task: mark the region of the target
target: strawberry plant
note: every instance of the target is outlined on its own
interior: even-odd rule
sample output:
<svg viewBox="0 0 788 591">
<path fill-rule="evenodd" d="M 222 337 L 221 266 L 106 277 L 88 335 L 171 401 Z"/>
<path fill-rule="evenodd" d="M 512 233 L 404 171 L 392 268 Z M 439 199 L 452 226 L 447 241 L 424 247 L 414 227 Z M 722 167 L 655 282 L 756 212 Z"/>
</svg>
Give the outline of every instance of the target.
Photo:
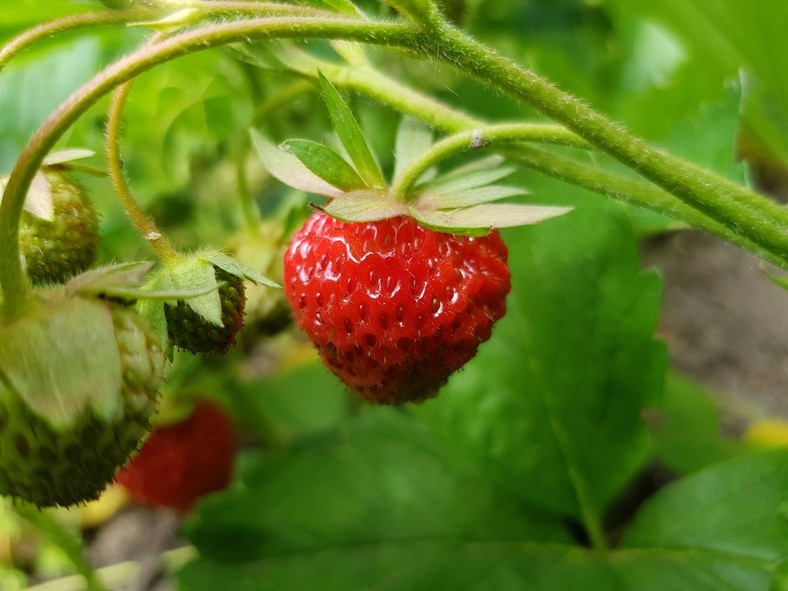
<svg viewBox="0 0 788 591">
<path fill-rule="evenodd" d="M 166 576 L 185 591 L 285 589 L 689 589 L 782 590 L 788 583 L 788 523 L 785 516 L 788 455 L 757 440 L 759 416 L 787 411 L 782 403 L 743 390 L 714 393 L 680 373 L 692 351 L 721 341 L 714 320 L 688 348 L 661 309 L 665 279 L 640 256 L 684 236 L 706 235 L 744 261 L 752 274 L 736 282 L 751 307 L 768 307 L 770 350 L 754 347 L 767 362 L 742 372 L 784 380 L 788 212 L 781 201 L 788 176 L 788 79 L 774 66 L 788 59 L 783 32 L 788 10 L 778 3 L 667 1 L 652 7 L 620 0 L 541 2 L 398 0 L 190 0 L 22 1 L 0 12 L 0 494 L 9 497 L 8 550 L 0 549 L 0 587 L 18 590 L 43 573 L 40 561 L 14 562 L 15 523 L 23 521 L 64 551 L 69 567 L 97 591 L 109 580 L 146 587 L 145 569 L 126 570 L 127 556 L 99 574 L 87 563 L 69 520 L 45 508 L 91 501 L 115 478 L 140 502 L 176 509 L 187 545 L 164 558 Z M 685 307 L 701 319 L 716 305 L 727 312 L 726 293 Z M 710 259 L 702 277 L 733 275 L 733 268 Z"/>
</svg>

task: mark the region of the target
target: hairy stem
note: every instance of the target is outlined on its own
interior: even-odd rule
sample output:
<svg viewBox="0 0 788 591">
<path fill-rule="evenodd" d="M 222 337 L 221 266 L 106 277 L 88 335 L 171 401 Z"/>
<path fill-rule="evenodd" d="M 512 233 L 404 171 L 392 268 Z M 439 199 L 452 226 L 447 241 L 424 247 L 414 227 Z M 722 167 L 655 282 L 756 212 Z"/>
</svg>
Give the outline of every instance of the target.
<svg viewBox="0 0 788 591">
<path fill-rule="evenodd" d="M 512 123 L 481 127 L 459 132 L 445 138 L 434 144 L 407 167 L 393 184 L 390 191 L 395 198 L 406 201 L 409 192 L 427 170 L 444 159 L 472 150 L 486 148 L 492 145 L 507 144 L 518 142 L 529 142 L 550 143 L 581 148 L 588 148 L 588 144 L 573 133 L 560 126 L 545 124 L 525 124 Z"/>
<path fill-rule="evenodd" d="M 151 16 L 155 13 L 147 9 L 128 9 L 130 10 L 91 12 L 70 16 L 43 23 L 25 31 L 0 48 L 0 71 L 4 68 L 10 60 L 26 49 L 38 42 L 56 35 L 91 27 L 126 24 Z"/>
<path fill-rule="evenodd" d="M 458 30 L 445 23 L 431 31 L 434 51 L 440 58 L 455 65 L 465 73 L 490 84 L 529 105 L 578 134 L 589 142 L 693 207 L 788 263 L 788 209 L 729 180 L 651 147 L 578 99 L 560 90 L 546 80 L 512 62 Z"/>
<path fill-rule="evenodd" d="M 697 210 L 655 185 L 544 150 L 532 145 L 520 144 L 499 149 L 509 159 L 544 174 L 592 191 L 675 218 L 757 254 L 776 265 L 788 268 L 787 262 Z M 369 66 L 356 68 L 320 62 L 318 67 L 336 86 L 365 95 L 402 113 L 417 118 L 433 128 L 452 133 L 488 125 L 483 121 L 449 106 L 402 84 Z M 306 70 L 291 62 L 292 66 L 303 75 L 316 79 L 317 66 Z"/>
<path fill-rule="evenodd" d="M 107 115 L 105 139 L 108 170 L 112 184 L 122 208 L 137 230 L 152 246 L 162 260 L 170 260 L 176 257 L 177 253 L 163 233 L 159 231 L 155 224 L 144 212 L 134 198 L 125 177 L 120 149 L 120 143 L 123 109 L 133 84 L 132 80 L 123 84 L 116 90 Z"/>
<path fill-rule="evenodd" d="M 109 67 L 79 89 L 55 110 L 36 132 L 20 155 L 9 178 L 0 208 L 0 283 L 5 293 L 4 312 L 7 318 L 19 317 L 31 305 L 30 288 L 19 261 L 19 232 L 18 223 L 22 212 L 25 195 L 38 168 L 47 154 L 67 129 L 86 111 L 101 98 L 121 84 L 158 65 L 191 53 L 236 42 L 282 38 L 340 38 L 377 44 L 410 47 L 419 45 L 420 37 L 410 26 L 402 24 L 366 22 L 343 18 L 281 18 L 271 17 L 216 24 L 169 37 L 155 44 L 146 46 Z"/>
</svg>

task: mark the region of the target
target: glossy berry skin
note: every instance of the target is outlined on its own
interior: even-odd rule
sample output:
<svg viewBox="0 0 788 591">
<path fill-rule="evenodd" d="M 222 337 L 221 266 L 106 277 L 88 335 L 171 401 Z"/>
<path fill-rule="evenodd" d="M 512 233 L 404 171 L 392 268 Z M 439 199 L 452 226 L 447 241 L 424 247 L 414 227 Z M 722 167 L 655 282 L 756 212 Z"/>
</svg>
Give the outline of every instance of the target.
<svg viewBox="0 0 788 591">
<path fill-rule="evenodd" d="M 181 422 L 156 428 L 137 454 L 117 475 L 118 482 L 128 489 L 134 499 L 149 505 L 169 507 L 183 513 L 189 512 L 201 496 L 226 487 L 231 479 L 236 449 L 235 433 L 231 417 L 219 406 L 210 401 L 200 401 L 188 418 Z"/>
<path fill-rule="evenodd" d="M 215 325 L 201 316 L 184 301 L 180 301 L 174 306 L 165 304 L 165 314 L 170 338 L 176 346 L 193 353 L 219 355 L 223 354 L 235 344 L 237 335 L 243 326 L 246 300 L 244 283 L 243 279 L 216 267 L 215 275 L 218 282 L 224 282 L 218 289 L 222 308 L 222 326 Z"/>
<path fill-rule="evenodd" d="M 345 223 L 319 212 L 312 215 L 292 241 L 284 260 L 285 293 L 293 309 L 296 323 L 314 343 L 326 365 L 353 391 L 370 402 L 384 404 L 418 402 L 435 395 L 451 375 L 475 355 L 479 345 L 490 338 L 493 324 L 505 314 L 510 282 L 506 247 L 496 230 L 483 237 L 457 236 L 422 228 L 409 216 L 368 223 Z"/>
</svg>

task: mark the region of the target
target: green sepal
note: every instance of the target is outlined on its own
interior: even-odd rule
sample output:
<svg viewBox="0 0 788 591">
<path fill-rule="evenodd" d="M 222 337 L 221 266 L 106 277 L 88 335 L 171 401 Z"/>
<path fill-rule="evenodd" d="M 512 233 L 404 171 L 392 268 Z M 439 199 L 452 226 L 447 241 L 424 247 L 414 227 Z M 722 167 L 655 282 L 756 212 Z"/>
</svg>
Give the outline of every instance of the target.
<svg viewBox="0 0 788 591">
<path fill-rule="evenodd" d="M 206 249 L 198 252 L 195 256 L 223 270 L 231 275 L 248 280 L 257 285 L 262 285 L 274 288 L 281 288 L 282 286 L 273 280 L 266 277 L 233 257 L 219 251 L 211 249 Z"/>
<path fill-rule="evenodd" d="M 310 140 L 292 139 L 286 141 L 280 145 L 280 150 L 293 155 L 309 170 L 327 183 L 344 191 L 365 188 L 366 184 L 353 167 L 345 161 L 343 157 L 327 146 Z"/>
<path fill-rule="evenodd" d="M 52 152 L 43 159 L 43 167 L 54 166 L 71 162 L 77 160 L 91 157 L 95 155 L 95 151 L 89 149 L 79 148 L 73 148 Z"/>
<path fill-rule="evenodd" d="M 455 169 L 429 182 L 426 186 L 431 190 L 442 192 L 452 192 L 473 189 L 489 185 L 510 175 L 517 169 L 509 166 L 500 166 L 501 159 L 498 155 L 478 160 Z"/>
<path fill-rule="evenodd" d="M 128 288 L 141 285 L 147 275 L 154 266 L 154 262 L 145 261 L 141 262 L 130 262 L 91 269 L 69 280 L 65 287 L 65 291 L 69 295 L 79 294 L 88 295 L 114 295 L 112 290 Z"/>
<path fill-rule="evenodd" d="M 48 221 L 54 220 L 54 208 L 53 197 L 50 185 L 44 174 L 39 170 L 35 175 L 32 181 L 25 198 L 23 209 L 35 217 Z M 0 202 L 2 202 L 3 195 L 9 178 L 7 175 L 0 177 Z"/>
<path fill-rule="evenodd" d="M 530 193 L 527 189 L 496 185 L 490 185 L 448 193 L 426 191 L 418 197 L 419 207 L 423 209 L 453 209 L 473 206 L 510 197 L 526 195 Z"/>
<path fill-rule="evenodd" d="M 215 268 L 211 263 L 197 256 L 190 256 L 170 265 L 160 271 L 159 283 L 156 288 L 167 290 L 200 290 L 209 289 L 208 293 L 196 297 L 192 297 L 185 300 L 186 304 L 209 322 L 217 326 L 223 326 L 221 315 L 222 311 Z"/>
<path fill-rule="evenodd" d="M 396 181 L 407 166 L 432 145 L 433 135 L 431 131 L 420 122 L 409 117 L 403 117 L 398 128 L 395 143 L 395 160 L 393 177 Z"/>
<path fill-rule="evenodd" d="M 169 361 L 173 361 L 173 348 L 170 341 L 163 300 L 142 298 L 137 300 L 135 307 L 140 314 L 146 317 L 153 331 L 160 341 Z M 152 289 L 155 283 L 151 284 Z"/>
<path fill-rule="evenodd" d="M 111 314 L 106 305 L 83 298 L 53 299 L 42 303 L 40 314 L 26 317 L 8 326 L 0 327 L 0 379 L 7 382 L 33 412 L 44 418 L 57 430 L 67 430 L 88 407 L 97 417 L 108 422 L 112 421 L 120 410 L 121 372 L 121 361 Z"/>
<path fill-rule="evenodd" d="M 535 224 L 550 218 L 559 216 L 571 211 L 571 207 L 541 206 L 510 204 L 482 204 L 451 211 L 447 210 L 423 210 L 416 207 L 410 207 L 410 213 L 419 224 L 430 229 L 448 233 L 477 236 L 485 234 L 494 228 L 511 227 L 524 225 Z"/>
<path fill-rule="evenodd" d="M 336 133 L 359 174 L 366 184 L 371 187 L 382 188 L 386 186 L 383 174 L 349 106 L 329 80 L 318 69 L 318 76 L 322 91 L 323 98 L 327 107 Z M 316 172 L 319 176 L 323 176 Z"/>
<path fill-rule="evenodd" d="M 283 183 L 289 186 L 305 192 L 332 197 L 336 197 L 343 194 L 342 190 L 328 183 L 312 172 L 297 158 L 292 154 L 283 151 L 253 128 L 250 132 L 251 141 L 263 164 L 270 174 Z"/>
<path fill-rule="evenodd" d="M 334 199 L 326 205 L 318 208 L 331 216 L 346 222 L 364 222 L 377 221 L 402 215 L 410 215 L 407 205 L 388 196 L 385 191 L 373 190 L 366 190 L 352 191 L 339 198 Z"/>
</svg>

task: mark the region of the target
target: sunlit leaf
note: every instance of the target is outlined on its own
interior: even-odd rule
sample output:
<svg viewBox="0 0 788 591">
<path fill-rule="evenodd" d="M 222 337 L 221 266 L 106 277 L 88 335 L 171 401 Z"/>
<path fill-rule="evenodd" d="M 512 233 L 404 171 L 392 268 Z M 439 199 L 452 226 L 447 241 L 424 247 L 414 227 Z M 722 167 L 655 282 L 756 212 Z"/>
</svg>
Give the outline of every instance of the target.
<svg viewBox="0 0 788 591">
<path fill-rule="evenodd" d="M 250 130 L 252 142 L 264 165 L 271 175 L 287 185 L 306 192 L 333 197 L 342 195 L 343 191 L 325 181 L 311 171 L 294 155 L 283 151 L 255 130 Z"/>
<path fill-rule="evenodd" d="M 367 142 L 350 108 L 333 85 L 320 71 L 318 75 L 324 99 L 330 114 L 334 129 L 341 142 L 355 166 L 359 174 L 370 187 L 384 188 L 386 184 L 379 166 L 373 155 Z"/>
<path fill-rule="evenodd" d="M 344 191 L 364 188 L 366 184 L 352 167 L 337 152 L 322 144 L 308 140 L 293 139 L 285 141 L 280 147 L 280 149 L 295 156 L 306 168 L 327 183 Z"/>
</svg>

